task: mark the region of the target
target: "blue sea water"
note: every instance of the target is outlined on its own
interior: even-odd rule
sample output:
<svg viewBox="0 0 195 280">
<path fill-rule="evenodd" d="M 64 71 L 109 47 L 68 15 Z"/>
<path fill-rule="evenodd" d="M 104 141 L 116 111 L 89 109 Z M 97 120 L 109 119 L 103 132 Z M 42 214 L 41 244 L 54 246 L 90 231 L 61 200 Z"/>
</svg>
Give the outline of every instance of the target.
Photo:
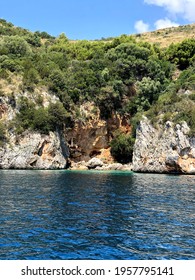
<svg viewBox="0 0 195 280">
<path fill-rule="evenodd" d="M 139 174 L 119 172 L 88 172 L 56 171 L 0 170 L 0 259 L 47 260 L 62 259 L 69 260 L 90 259 L 94 260 L 105 259 L 141 259 L 145 260 L 156 259 L 195 259 L 195 176 L 183 176 L 148 174 Z"/>
</svg>

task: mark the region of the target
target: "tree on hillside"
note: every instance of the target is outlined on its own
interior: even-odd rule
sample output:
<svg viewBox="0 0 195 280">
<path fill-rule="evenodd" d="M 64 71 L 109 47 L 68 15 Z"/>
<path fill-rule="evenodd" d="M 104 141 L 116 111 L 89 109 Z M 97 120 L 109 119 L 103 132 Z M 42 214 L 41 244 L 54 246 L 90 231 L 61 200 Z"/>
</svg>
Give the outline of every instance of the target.
<svg viewBox="0 0 195 280">
<path fill-rule="evenodd" d="M 0 53 L 1 55 L 3 51 L 4 54 L 10 54 L 14 55 L 18 57 L 23 57 L 21 56 L 29 55 L 31 52 L 30 46 L 28 44 L 25 39 L 20 37 L 17 35 L 15 36 L 6 36 L 1 39 L 0 44 Z"/>
<path fill-rule="evenodd" d="M 179 69 L 183 70 L 189 67 L 192 58 L 195 54 L 195 39 L 186 39 L 181 43 L 175 44 L 171 44 L 166 53 L 169 60 L 177 65 L 178 65 Z"/>
</svg>

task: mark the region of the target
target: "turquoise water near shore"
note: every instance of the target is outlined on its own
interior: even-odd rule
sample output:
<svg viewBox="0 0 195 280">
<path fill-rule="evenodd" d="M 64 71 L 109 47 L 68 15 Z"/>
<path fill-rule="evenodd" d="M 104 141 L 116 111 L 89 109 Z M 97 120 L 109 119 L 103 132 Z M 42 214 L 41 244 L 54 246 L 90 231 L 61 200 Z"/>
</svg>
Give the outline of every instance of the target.
<svg viewBox="0 0 195 280">
<path fill-rule="evenodd" d="M 0 259 L 59 259 L 156 259 L 195 259 L 195 176 L 182 176 L 151 174 L 137 174 L 129 172 L 99 172 L 53 171 L 5 170 L 0 170 Z"/>
</svg>

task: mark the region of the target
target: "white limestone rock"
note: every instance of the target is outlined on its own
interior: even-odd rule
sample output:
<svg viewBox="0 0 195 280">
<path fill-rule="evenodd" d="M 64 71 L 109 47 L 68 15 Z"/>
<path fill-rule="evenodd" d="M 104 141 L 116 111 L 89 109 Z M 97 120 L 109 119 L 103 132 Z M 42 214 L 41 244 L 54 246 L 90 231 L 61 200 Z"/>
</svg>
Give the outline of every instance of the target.
<svg viewBox="0 0 195 280">
<path fill-rule="evenodd" d="M 194 173 L 195 165 L 195 142 L 194 138 L 188 136 L 190 130 L 185 121 L 184 123 L 176 125 L 169 121 L 163 126 L 158 128 L 154 128 L 148 119 L 145 116 L 141 121 L 139 126 L 136 132 L 136 139 L 134 147 L 133 158 L 133 170 L 139 172 L 149 172 L 168 173 L 172 172 L 181 173 Z"/>
<path fill-rule="evenodd" d="M 97 167 L 102 167 L 104 164 L 101 160 L 95 157 L 91 159 L 87 162 L 86 166 L 90 169 L 95 169 Z"/>
<path fill-rule="evenodd" d="M 49 135 L 43 135 L 39 133 L 35 132 L 27 132 L 24 135 L 20 136 L 11 135 L 9 143 L 5 147 L 1 148 L 0 157 L 0 168 L 7 169 L 61 169 L 66 167 L 67 161 L 69 154 L 68 148 L 65 142 L 58 133 L 49 132 Z"/>
</svg>

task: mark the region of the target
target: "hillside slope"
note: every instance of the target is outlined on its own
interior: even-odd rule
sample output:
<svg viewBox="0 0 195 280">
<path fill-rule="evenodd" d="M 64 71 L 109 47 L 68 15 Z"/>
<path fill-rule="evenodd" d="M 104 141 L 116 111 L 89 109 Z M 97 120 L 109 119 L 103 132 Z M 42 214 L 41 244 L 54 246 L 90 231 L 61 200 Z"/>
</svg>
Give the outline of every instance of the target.
<svg viewBox="0 0 195 280">
<path fill-rule="evenodd" d="M 163 48 L 167 47 L 173 43 L 173 44 L 180 43 L 184 40 L 188 38 L 189 39 L 195 39 L 195 24 L 188 24 L 190 25 L 185 25 L 181 26 L 168 28 L 156 30 L 157 31 L 148 32 L 140 34 L 134 35 L 137 39 L 137 41 L 145 41 L 153 44 L 157 44 L 161 47 Z"/>
<path fill-rule="evenodd" d="M 189 143 L 194 143 L 195 126 L 195 39 L 189 36 L 189 30 L 193 29 L 194 25 L 181 29 L 183 41 L 165 48 L 143 41 L 144 35 L 135 37 L 124 35 L 109 41 L 77 41 L 73 43 L 63 34 L 55 38 L 44 32 L 37 32 L 33 33 L 25 29 L 14 26 L 4 20 L 0 20 L 0 161 L 0 167 L 5 168 L 62 168 L 69 166 L 70 162 L 87 161 L 95 155 L 107 163 L 114 160 L 123 163 L 131 162 L 138 146 L 134 144 L 137 139 L 136 132 L 139 128 L 140 121 L 144 115 L 157 130 L 170 121 L 175 125 L 185 122 L 188 130 Z M 28 140 L 31 144 L 31 152 L 26 154 L 30 161 L 24 158 Z M 193 147 L 193 145 L 187 148 L 191 156 Z M 162 38 L 161 30 L 157 37 Z M 151 32 L 146 36 L 153 36 Z M 177 33 L 171 29 L 173 34 Z"/>
</svg>

